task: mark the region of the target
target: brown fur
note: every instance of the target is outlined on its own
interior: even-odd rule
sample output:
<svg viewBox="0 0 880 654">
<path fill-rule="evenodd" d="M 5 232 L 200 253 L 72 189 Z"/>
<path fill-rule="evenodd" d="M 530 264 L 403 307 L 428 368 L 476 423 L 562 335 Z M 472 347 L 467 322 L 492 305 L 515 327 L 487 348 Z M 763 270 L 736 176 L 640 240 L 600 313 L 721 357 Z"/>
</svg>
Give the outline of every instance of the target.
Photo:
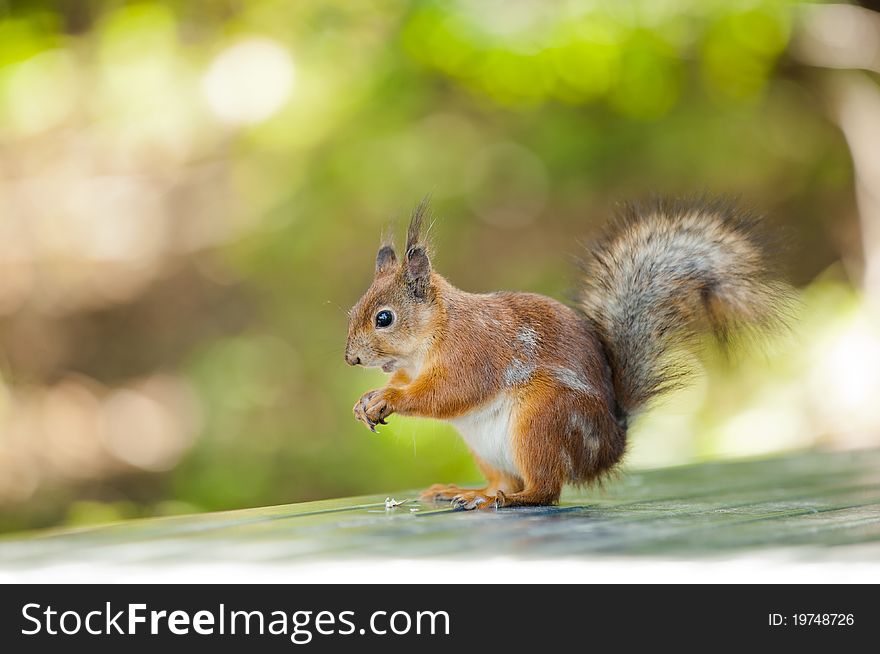
<svg viewBox="0 0 880 654">
<path fill-rule="evenodd" d="M 650 259 L 656 254 L 638 249 L 643 241 L 651 242 L 652 228 L 674 232 L 676 226 L 663 217 L 628 226 L 633 238 L 618 234 L 601 253 L 605 258 L 591 268 L 591 274 L 607 273 L 618 277 L 585 284 L 583 312 L 537 294 L 504 292 L 476 295 L 457 289 L 431 269 L 420 226 L 428 214 L 427 203 L 419 204 L 411 221 L 404 260 L 399 262 L 386 245 L 378 254 L 375 281 L 351 311 L 346 356 L 348 363 L 375 366 L 394 373 L 386 387 L 366 393 L 354 407 L 356 417 L 372 429 L 393 413 L 438 418 L 466 425 L 472 433 L 470 444 L 488 484 L 482 489 L 435 485 L 425 492 L 426 498 L 450 499 L 463 508 L 548 504 L 557 502 L 564 483 L 591 483 L 614 468 L 625 452 L 627 414 L 637 409 L 659 389 L 665 369 L 656 361 L 669 350 L 673 328 L 696 330 L 697 314 L 727 330 L 730 307 L 727 297 L 707 291 L 701 279 L 681 272 L 680 252 L 669 252 L 678 276 L 668 275 L 659 281 L 640 278 L 638 270 L 628 283 L 609 263 L 632 256 Z M 712 255 L 744 257 L 757 266 L 757 257 L 747 243 L 717 220 L 710 220 L 707 234 L 688 235 Z M 638 313 L 660 312 L 666 336 L 626 333 L 627 338 L 642 338 L 636 346 L 617 339 L 615 303 Z M 728 296 L 741 300 L 739 316 L 747 317 L 755 291 L 734 279 L 721 279 Z M 627 292 L 640 293 L 657 305 L 626 305 Z M 377 328 L 376 315 L 384 309 L 395 312 L 390 327 Z M 730 240 L 717 252 L 699 238 L 720 236 Z M 665 300 L 664 291 L 676 285 L 683 295 Z M 618 295 L 604 294 L 600 283 L 617 285 Z M 640 318 L 650 330 L 658 323 L 650 317 Z M 684 299 L 696 287 L 700 302 Z M 652 357 L 645 353 L 653 341 L 659 351 Z M 699 224 L 689 213 L 688 229 Z M 634 354 L 648 359 L 635 361 Z"/>
</svg>

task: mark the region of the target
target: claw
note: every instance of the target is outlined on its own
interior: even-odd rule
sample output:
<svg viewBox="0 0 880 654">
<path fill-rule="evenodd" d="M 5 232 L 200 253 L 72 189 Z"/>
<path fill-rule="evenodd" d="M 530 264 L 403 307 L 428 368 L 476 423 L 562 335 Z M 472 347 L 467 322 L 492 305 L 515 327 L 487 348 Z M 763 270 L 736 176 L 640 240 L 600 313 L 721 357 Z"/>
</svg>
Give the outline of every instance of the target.
<svg viewBox="0 0 880 654">
<path fill-rule="evenodd" d="M 471 510 L 475 509 L 487 501 L 486 498 L 479 496 L 469 501 L 466 497 L 459 495 L 452 499 L 452 507 L 459 509 Z"/>
<path fill-rule="evenodd" d="M 452 498 L 451 503 L 454 509 L 475 510 L 477 509 L 482 510 L 494 508 L 499 508 L 505 505 L 506 500 L 504 495 L 499 491 L 496 496 L 475 495 L 472 499 L 468 499 L 465 495 L 461 494 Z"/>
</svg>

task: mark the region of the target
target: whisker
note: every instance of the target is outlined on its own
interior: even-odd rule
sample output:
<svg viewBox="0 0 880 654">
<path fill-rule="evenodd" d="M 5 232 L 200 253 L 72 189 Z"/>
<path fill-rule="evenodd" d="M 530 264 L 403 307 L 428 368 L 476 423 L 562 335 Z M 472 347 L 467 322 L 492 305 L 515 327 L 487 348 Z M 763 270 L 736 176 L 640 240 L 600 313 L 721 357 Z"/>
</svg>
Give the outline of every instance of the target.
<svg viewBox="0 0 880 654">
<path fill-rule="evenodd" d="M 336 302 L 331 300 L 325 300 L 323 303 L 324 306 L 330 305 L 337 309 L 341 312 L 349 316 L 351 315 L 351 309 L 347 309 L 342 306 Z"/>
</svg>

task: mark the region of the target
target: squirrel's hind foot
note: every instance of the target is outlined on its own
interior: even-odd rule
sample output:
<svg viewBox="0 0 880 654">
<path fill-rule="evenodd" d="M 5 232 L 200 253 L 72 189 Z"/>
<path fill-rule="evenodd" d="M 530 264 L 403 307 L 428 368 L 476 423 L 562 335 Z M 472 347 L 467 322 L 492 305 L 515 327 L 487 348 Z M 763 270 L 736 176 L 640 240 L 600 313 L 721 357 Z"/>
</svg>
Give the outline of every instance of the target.
<svg viewBox="0 0 880 654">
<path fill-rule="evenodd" d="M 479 490 L 472 490 L 464 492 L 452 498 L 452 504 L 454 508 L 467 510 L 482 509 L 500 508 L 506 505 L 506 495 L 500 490 L 496 491 L 494 495 L 488 493 L 486 488 Z"/>
<path fill-rule="evenodd" d="M 469 491 L 456 496 L 452 499 L 452 503 L 455 508 L 467 510 L 480 509 L 488 509 L 521 506 L 546 506 L 558 504 L 560 494 L 559 489 L 553 490 L 531 490 L 527 489 L 523 491 L 509 494 L 505 494 L 500 490 L 495 491 L 494 495 L 486 492 L 486 489 L 474 491 Z"/>
<path fill-rule="evenodd" d="M 424 501 L 435 502 L 451 501 L 452 499 L 461 494 L 474 491 L 474 489 L 465 488 L 452 484 L 435 484 L 420 493 L 420 499 Z M 485 492 L 484 488 L 481 492 Z"/>
</svg>

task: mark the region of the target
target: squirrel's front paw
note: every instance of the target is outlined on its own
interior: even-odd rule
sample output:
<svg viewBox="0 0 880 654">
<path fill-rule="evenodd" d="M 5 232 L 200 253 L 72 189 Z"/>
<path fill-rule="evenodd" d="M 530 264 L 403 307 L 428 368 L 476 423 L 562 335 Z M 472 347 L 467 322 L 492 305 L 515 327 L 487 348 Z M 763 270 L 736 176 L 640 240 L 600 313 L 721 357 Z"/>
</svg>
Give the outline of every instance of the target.
<svg viewBox="0 0 880 654">
<path fill-rule="evenodd" d="M 354 414 L 357 419 L 365 424 L 371 431 L 376 432 L 375 426 L 378 424 L 387 425 L 385 418 L 394 412 L 382 389 L 366 392 L 354 406 Z"/>
<path fill-rule="evenodd" d="M 394 412 L 393 408 L 387 394 L 383 389 L 372 394 L 370 398 L 366 401 L 364 411 L 367 420 L 374 424 L 387 424 L 385 419 Z"/>
</svg>

